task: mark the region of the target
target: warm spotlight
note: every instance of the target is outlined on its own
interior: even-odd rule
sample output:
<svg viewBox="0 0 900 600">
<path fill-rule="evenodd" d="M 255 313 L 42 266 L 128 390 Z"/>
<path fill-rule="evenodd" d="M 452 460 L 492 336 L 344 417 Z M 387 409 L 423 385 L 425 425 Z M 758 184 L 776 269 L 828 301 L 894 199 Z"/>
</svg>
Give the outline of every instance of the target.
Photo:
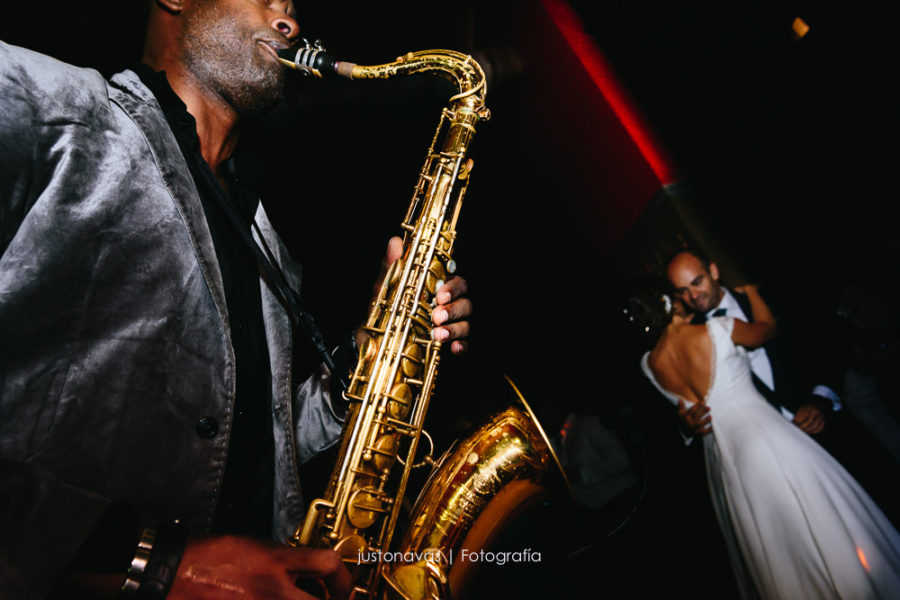
<svg viewBox="0 0 900 600">
<path fill-rule="evenodd" d="M 857 554 L 861 564 L 868 573 L 870 569 L 868 562 L 862 549 L 857 546 L 856 548 Z"/>
<path fill-rule="evenodd" d="M 810 28 L 808 24 L 804 20 L 799 17 L 794 19 L 792 25 L 792 29 L 794 34 L 794 38 L 798 40 L 802 38 L 809 32 Z"/>
</svg>

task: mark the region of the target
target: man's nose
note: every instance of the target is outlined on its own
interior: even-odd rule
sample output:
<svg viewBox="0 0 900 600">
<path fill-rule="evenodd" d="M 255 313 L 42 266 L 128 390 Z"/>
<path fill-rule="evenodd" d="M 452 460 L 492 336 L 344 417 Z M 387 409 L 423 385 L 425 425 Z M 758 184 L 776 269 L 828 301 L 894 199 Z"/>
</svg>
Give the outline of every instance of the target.
<svg viewBox="0 0 900 600">
<path fill-rule="evenodd" d="M 299 32 L 299 26 L 295 19 L 286 15 L 280 15 L 271 22 L 270 26 L 283 34 L 288 40 L 292 40 Z"/>
</svg>

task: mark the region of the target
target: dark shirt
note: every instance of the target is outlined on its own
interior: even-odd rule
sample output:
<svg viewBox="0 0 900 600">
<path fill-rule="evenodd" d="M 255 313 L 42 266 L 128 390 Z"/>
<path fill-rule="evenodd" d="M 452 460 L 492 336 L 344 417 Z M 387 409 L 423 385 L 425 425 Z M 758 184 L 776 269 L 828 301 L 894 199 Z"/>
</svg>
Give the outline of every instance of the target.
<svg viewBox="0 0 900 600">
<path fill-rule="evenodd" d="M 271 377 L 262 311 L 260 284 L 261 269 L 256 257 L 226 215 L 226 202 L 235 209 L 241 227 L 249 232 L 259 201 L 257 191 L 260 169 L 250 156 L 236 152 L 225 165 L 228 175 L 228 191 L 223 190 L 201 154 L 195 121 L 180 98 L 174 92 L 163 74 L 141 63 L 133 69 L 155 96 L 175 136 L 197 187 L 211 235 L 223 281 L 236 365 L 236 396 L 227 462 L 213 532 L 251 534 L 265 537 L 271 536 L 274 453 L 271 407 Z"/>
</svg>

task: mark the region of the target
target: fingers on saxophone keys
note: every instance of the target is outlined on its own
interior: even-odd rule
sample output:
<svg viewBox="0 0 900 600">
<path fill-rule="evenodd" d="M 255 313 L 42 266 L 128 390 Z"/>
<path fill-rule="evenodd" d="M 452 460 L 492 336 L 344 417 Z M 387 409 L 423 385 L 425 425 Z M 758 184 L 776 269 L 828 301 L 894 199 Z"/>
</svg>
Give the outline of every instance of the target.
<svg viewBox="0 0 900 600">
<path fill-rule="evenodd" d="M 455 355 L 460 355 L 467 352 L 468 344 L 466 341 L 454 340 L 450 346 L 451 353 Z M 432 332 L 433 338 L 438 341 L 444 341 L 450 338 L 450 332 L 444 328 L 435 328 Z"/>
<path fill-rule="evenodd" d="M 458 276 L 454 276 L 447 279 L 439 288 L 435 296 L 435 299 L 438 305 L 448 304 L 450 301 L 463 295 L 468 291 L 468 284 L 464 278 Z"/>
<path fill-rule="evenodd" d="M 461 298 L 451 303 L 440 305 L 433 310 L 432 315 L 432 320 L 435 325 L 443 325 L 448 323 L 466 319 L 472 314 L 472 304 L 470 300 L 466 298 Z"/>
<path fill-rule="evenodd" d="M 438 327 L 433 328 L 431 334 L 433 339 L 437 341 L 458 340 L 463 339 L 468 337 L 470 332 L 470 325 L 468 321 L 461 321 L 451 323 Z"/>
</svg>

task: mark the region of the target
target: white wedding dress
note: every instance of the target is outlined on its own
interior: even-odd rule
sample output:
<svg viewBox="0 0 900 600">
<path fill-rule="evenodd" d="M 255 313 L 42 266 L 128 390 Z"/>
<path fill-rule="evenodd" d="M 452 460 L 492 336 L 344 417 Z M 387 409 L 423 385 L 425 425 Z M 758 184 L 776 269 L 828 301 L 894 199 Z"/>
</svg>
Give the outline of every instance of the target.
<svg viewBox="0 0 900 600">
<path fill-rule="evenodd" d="M 706 322 L 713 345 L 711 381 L 705 400 L 710 409 L 712 433 L 703 437 L 710 491 L 743 598 L 824 599 L 900 598 L 900 535 L 857 482 L 825 450 L 793 424 L 786 420 L 756 391 L 751 379 L 750 363 L 745 350 L 731 342 L 733 317 L 718 317 Z M 663 389 L 656 381 L 648 365 L 648 352 L 641 360 L 644 373 L 664 395 L 676 404 L 679 397 Z"/>
</svg>

